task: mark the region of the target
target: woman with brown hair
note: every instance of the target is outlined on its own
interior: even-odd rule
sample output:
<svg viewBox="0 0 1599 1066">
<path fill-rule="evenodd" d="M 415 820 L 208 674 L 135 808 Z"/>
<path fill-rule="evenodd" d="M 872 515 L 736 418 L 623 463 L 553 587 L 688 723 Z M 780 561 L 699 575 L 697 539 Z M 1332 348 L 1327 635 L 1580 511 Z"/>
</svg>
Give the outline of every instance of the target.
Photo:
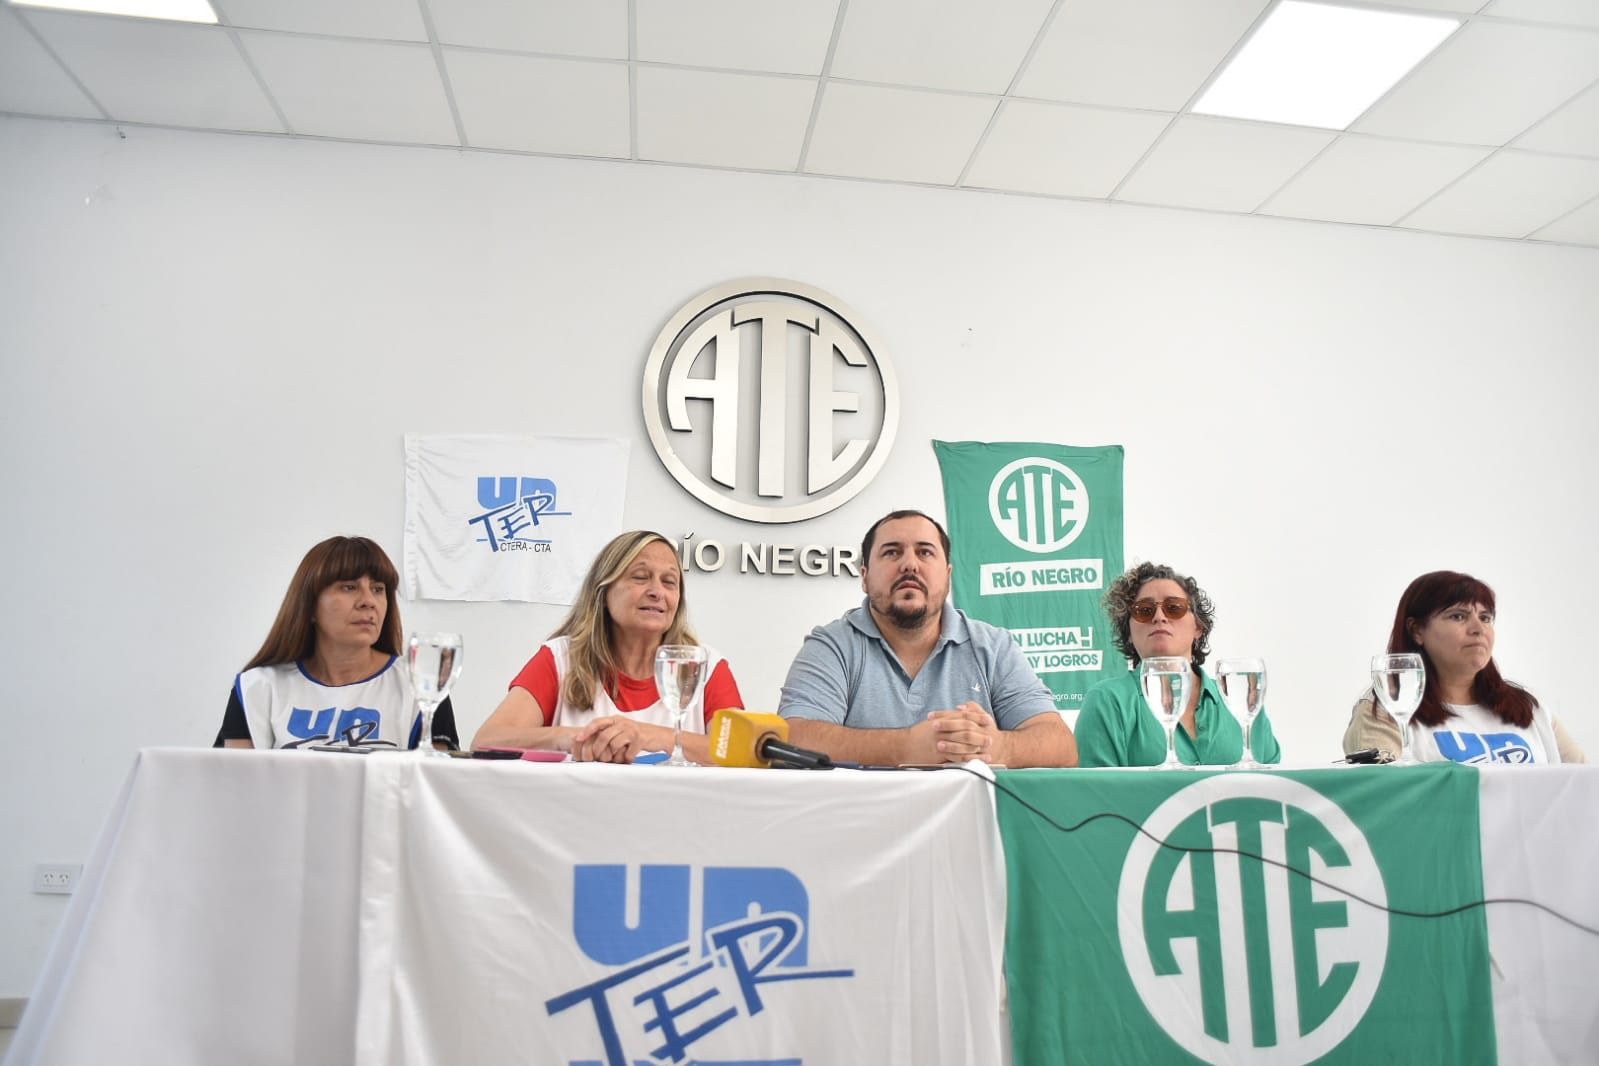
<svg viewBox="0 0 1599 1066">
<path fill-rule="evenodd" d="M 381 547 L 368 538 L 336 536 L 314 546 L 300 562 L 265 642 L 235 680 L 215 747 L 289 748 L 309 743 L 415 747 L 421 727 L 407 671 L 399 656 L 404 637 L 396 598 L 397 570 Z M 446 698 L 435 712 L 433 731 L 435 746 L 457 747 L 453 708 Z"/>
<path fill-rule="evenodd" d="M 569 615 L 511 683 L 507 696 L 477 731 L 472 747 L 540 748 L 567 752 L 580 761 L 630 762 L 640 752 L 673 750 L 672 717 L 661 702 L 654 679 L 654 657 L 663 644 L 699 644 L 688 624 L 679 560 L 670 543 L 657 532 L 633 531 L 614 538 L 593 561 Z M 716 709 L 744 707 L 742 698 L 726 661 L 709 648 L 709 673 L 703 696 L 704 717 L 685 724 L 682 741 L 686 757 L 702 764 L 710 761 L 704 727 Z"/>
<path fill-rule="evenodd" d="M 1410 583 L 1399 601 L 1388 644 L 1389 653 L 1419 653 L 1427 674 L 1421 702 L 1410 722 L 1412 753 L 1417 761 L 1536 763 L 1586 762 L 1582 750 L 1558 722 L 1526 689 L 1503 678 L 1493 660 L 1496 613 L 1495 592 L 1470 574 L 1438 570 L 1421 576 Z M 1399 753 L 1401 746 L 1398 726 L 1367 691 L 1356 703 L 1342 743 L 1346 754 L 1367 749 Z"/>
</svg>

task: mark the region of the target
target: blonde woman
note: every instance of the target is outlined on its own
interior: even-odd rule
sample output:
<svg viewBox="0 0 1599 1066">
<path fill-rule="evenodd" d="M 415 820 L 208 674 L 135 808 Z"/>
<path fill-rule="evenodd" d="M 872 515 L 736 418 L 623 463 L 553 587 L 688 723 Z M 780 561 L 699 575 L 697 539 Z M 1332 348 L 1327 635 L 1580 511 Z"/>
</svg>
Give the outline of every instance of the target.
<svg viewBox="0 0 1599 1066">
<path fill-rule="evenodd" d="M 681 567 L 669 542 L 657 532 L 633 531 L 614 538 L 593 561 L 569 615 L 511 683 L 507 696 L 477 731 L 473 747 L 517 747 L 564 751 L 581 761 L 630 762 L 640 752 L 673 749 L 672 717 L 661 703 L 654 680 L 654 657 L 662 644 L 699 644 L 687 621 Z M 712 712 L 744 704 L 727 662 L 708 647 L 710 669 L 703 700 L 704 719 L 686 723 L 682 741 L 688 759 L 709 763 L 705 728 Z"/>
</svg>

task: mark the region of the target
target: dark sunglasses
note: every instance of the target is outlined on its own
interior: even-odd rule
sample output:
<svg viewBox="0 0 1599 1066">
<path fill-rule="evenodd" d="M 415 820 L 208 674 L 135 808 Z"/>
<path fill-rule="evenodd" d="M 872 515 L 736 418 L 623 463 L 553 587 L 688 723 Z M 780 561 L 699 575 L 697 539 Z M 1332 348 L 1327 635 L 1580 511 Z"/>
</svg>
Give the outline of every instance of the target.
<svg viewBox="0 0 1599 1066">
<path fill-rule="evenodd" d="M 1141 599 L 1132 604 L 1130 613 L 1133 618 L 1143 623 L 1148 623 L 1154 619 L 1158 608 L 1167 620 L 1175 621 L 1182 618 L 1188 613 L 1190 605 L 1188 600 L 1178 597 L 1168 597 L 1160 601 L 1152 599 Z"/>
</svg>

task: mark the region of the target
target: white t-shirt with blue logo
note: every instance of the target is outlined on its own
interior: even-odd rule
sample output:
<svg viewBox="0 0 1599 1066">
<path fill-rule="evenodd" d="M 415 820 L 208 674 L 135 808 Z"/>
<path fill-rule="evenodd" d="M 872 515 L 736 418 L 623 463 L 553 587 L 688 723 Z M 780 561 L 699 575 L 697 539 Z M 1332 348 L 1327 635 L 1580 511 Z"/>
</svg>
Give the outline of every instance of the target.
<svg viewBox="0 0 1599 1066">
<path fill-rule="evenodd" d="M 1436 726 L 1428 727 L 1413 719 L 1410 725 L 1412 753 L 1417 761 L 1451 761 L 1470 764 L 1502 763 L 1507 764 L 1558 764 L 1561 760 L 1548 711 L 1541 705 L 1534 709 L 1532 725 L 1524 729 L 1507 722 L 1484 706 L 1445 704 L 1453 715 Z"/>
</svg>

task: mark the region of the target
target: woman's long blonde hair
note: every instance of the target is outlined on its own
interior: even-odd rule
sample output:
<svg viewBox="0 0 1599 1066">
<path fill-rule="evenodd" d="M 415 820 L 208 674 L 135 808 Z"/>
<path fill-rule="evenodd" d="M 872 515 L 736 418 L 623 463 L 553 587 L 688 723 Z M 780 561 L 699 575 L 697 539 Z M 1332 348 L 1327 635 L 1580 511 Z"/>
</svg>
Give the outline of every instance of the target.
<svg viewBox="0 0 1599 1066">
<path fill-rule="evenodd" d="M 613 623 L 606 609 L 606 596 L 611 585 L 623 576 L 645 547 L 657 542 L 673 547 L 665 537 L 653 531 L 639 530 L 618 535 L 601 550 L 590 567 L 569 615 L 550 636 L 569 638 L 568 667 L 561 684 L 560 699 L 573 707 L 592 707 L 600 688 L 616 700 L 619 669 L 614 650 Z M 686 592 L 679 567 L 679 598 L 673 622 L 662 638 L 662 644 L 699 644 L 687 621 Z"/>
</svg>

